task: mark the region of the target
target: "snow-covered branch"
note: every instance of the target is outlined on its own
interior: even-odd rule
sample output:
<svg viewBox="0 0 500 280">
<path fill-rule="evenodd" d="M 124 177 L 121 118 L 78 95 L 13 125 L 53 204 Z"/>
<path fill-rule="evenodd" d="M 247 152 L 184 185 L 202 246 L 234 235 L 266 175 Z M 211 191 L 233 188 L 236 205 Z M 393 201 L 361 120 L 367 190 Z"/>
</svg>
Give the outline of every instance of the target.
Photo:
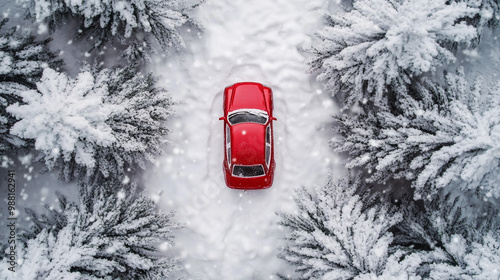
<svg viewBox="0 0 500 280">
<path fill-rule="evenodd" d="M 354 279 L 358 280 L 389 279 L 496 279 L 500 276 L 500 243 L 499 210 L 493 207 L 478 208 L 471 203 L 469 194 L 458 193 L 452 188 L 448 188 L 432 199 L 427 199 L 420 205 L 409 199 L 404 199 L 400 206 L 390 206 L 389 196 L 369 193 L 369 189 L 360 179 L 351 173 L 337 183 L 330 178 L 326 185 L 309 191 L 304 188 L 299 189 L 294 197 L 298 210 L 293 213 L 280 213 L 281 223 L 285 228 L 285 244 L 281 251 L 280 257 L 295 267 L 296 276 L 291 279 Z M 285 280 L 290 278 L 286 276 L 278 275 Z"/>
<path fill-rule="evenodd" d="M 477 14 L 472 18 L 471 23 L 477 27 L 478 33 L 481 36 L 485 28 L 493 27 L 493 28 L 497 27 L 500 21 L 500 5 L 498 0 L 467 0 L 466 3 L 471 7 L 477 9 Z M 459 2 L 458 0 L 454 1 Z"/>
<path fill-rule="evenodd" d="M 417 254 L 429 257 L 429 261 L 421 268 L 422 276 L 427 279 L 497 279 L 500 275 L 500 236 L 498 220 L 498 209 L 492 207 L 478 208 L 470 203 L 470 195 L 459 194 L 453 188 L 448 188 L 431 200 L 424 200 L 423 206 L 419 207 L 415 204 L 408 201 L 403 204 L 403 214 L 405 218 L 402 223 L 397 225 L 398 230 L 395 234 L 395 242 L 409 246 L 420 248 Z"/>
<path fill-rule="evenodd" d="M 327 15 L 326 26 L 316 34 L 321 42 L 308 51 L 315 55 L 310 64 L 312 69 L 320 72 L 319 79 L 326 81 L 326 86 L 332 95 L 341 95 L 347 107 L 365 99 L 380 101 L 388 85 L 395 81 L 399 83 L 408 83 L 412 76 L 435 70 L 436 66 L 442 65 L 455 60 L 454 54 L 445 46 L 460 43 L 468 44 L 476 35 L 476 28 L 465 23 L 464 19 L 475 15 L 478 10 L 462 2 L 451 2 L 444 0 L 426 0 L 422 1 L 400 0 L 355 0 L 351 11 Z"/>
<path fill-rule="evenodd" d="M 49 209 L 48 215 L 40 219 L 30 211 L 30 215 L 35 224 L 31 232 L 26 235 L 26 240 L 19 253 L 20 264 L 16 273 L 20 279 L 167 279 L 168 273 L 177 267 L 178 260 L 165 257 L 159 249 L 166 242 L 172 244 L 172 231 L 179 227 L 172 219 L 172 213 L 160 213 L 155 210 L 156 205 L 142 194 L 137 194 L 134 186 L 123 186 L 118 183 L 108 183 L 104 185 L 92 186 L 81 185 L 79 203 L 68 202 L 65 197 L 59 194 L 61 212 Z"/>
<path fill-rule="evenodd" d="M 35 41 L 34 37 L 27 33 L 17 34 L 15 27 L 5 31 L 5 25 L 9 19 L 5 19 L 0 22 L 0 28 L 1 32 L 0 37 L 0 151 L 4 151 L 22 146 L 26 142 L 18 137 L 9 133 L 10 129 L 15 122 L 15 118 L 5 110 L 8 106 L 17 102 L 21 102 L 20 92 L 36 88 L 35 83 L 41 78 L 44 67 L 58 67 L 61 63 L 49 49 L 48 46 L 49 40 Z"/>
<path fill-rule="evenodd" d="M 292 213 L 280 213 L 281 219 L 280 224 L 286 227 L 286 246 L 282 249 L 280 257 L 295 266 L 296 273 L 300 275 L 298 279 L 390 279 L 390 277 L 414 277 L 420 261 L 407 252 L 400 250 L 389 250 L 394 237 L 388 230 L 402 220 L 402 215 L 393 211 L 386 200 L 377 195 L 371 195 L 359 176 L 348 175 L 348 177 L 336 183 L 331 177 L 327 184 L 311 192 L 303 188 L 298 190 L 295 196 L 298 212 Z"/>
<path fill-rule="evenodd" d="M 22 0 L 29 5 L 29 13 L 34 20 L 47 23 L 51 30 L 55 30 L 71 17 L 78 17 L 80 32 L 75 35 L 79 37 L 83 37 L 93 41 L 93 48 L 102 49 L 111 41 L 115 46 L 122 45 L 125 49 L 123 54 L 129 61 L 150 60 L 149 54 L 155 51 L 154 44 L 158 44 L 166 51 L 184 47 L 184 42 L 176 28 L 188 22 L 195 23 L 189 13 L 196 5 L 186 5 L 185 1 L 173 0 L 127 0 L 93 1 L 51 0 Z"/>
<path fill-rule="evenodd" d="M 446 86 L 442 87 L 431 82 L 415 83 L 408 90 L 404 87 L 394 87 L 397 97 L 397 110 L 382 108 L 376 113 L 370 112 L 349 116 L 345 115 L 336 118 L 338 124 L 337 131 L 341 137 L 331 143 L 336 151 L 349 153 L 348 167 L 365 166 L 372 175 L 369 179 L 373 182 L 384 182 L 391 178 L 403 178 L 413 181 L 417 199 L 424 194 L 433 193 L 453 182 L 463 189 L 481 189 L 487 194 L 500 198 L 500 188 L 498 184 L 500 167 L 500 84 L 483 90 L 480 79 L 470 88 L 467 84 L 461 70 L 459 74 L 446 74 Z"/>
<path fill-rule="evenodd" d="M 61 168 L 61 173 L 66 180 L 87 177 L 99 181 L 104 177 L 121 178 L 128 169 L 134 170 L 137 165 L 145 169 L 146 162 L 154 162 L 155 156 L 162 153 L 161 146 L 166 141 L 162 138 L 168 133 L 164 123 L 169 115 L 171 101 L 165 90 L 154 86 L 154 78 L 150 75 L 144 76 L 130 68 L 113 70 L 105 69 L 98 72 L 87 70 L 82 71 L 75 80 L 65 74 L 46 68 L 40 81 L 37 85 L 37 90 L 26 91 L 21 93 L 25 105 L 17 103 L 6 109 L 20 120 L 11 128 L 11 133 L 25 139 L 34 139 L 36 149 L 42 153 L 42 157 L 48 169 Z"/>
</svg>

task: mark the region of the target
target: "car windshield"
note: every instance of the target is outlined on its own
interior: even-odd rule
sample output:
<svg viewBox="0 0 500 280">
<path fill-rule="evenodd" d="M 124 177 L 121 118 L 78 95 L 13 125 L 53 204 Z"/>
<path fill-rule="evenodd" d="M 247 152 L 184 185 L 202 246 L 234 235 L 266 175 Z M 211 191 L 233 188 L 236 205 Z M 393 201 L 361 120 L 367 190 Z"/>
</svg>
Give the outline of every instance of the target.
<svg viewBox="0 0 500 280">
<path fill-rule="evenodd" d="M 229 113 L 228 118 L 229 124 L 233 125 L 241 123 L 246 123 L 250 122 L 251 123 L 266 124 L 268 120 L 268 116 L 266 112 L 261 110 L 255 109 L 239 109 L 241 110 L 236 110 Z"/>
<path fill-rule="evenodd" d="M 264 175 L 264 170 L 262 165 L 242 166 L 244 165 L 235 165 L 233 168 L 233 176 L 242 177 L 256 177 Z"/>
</svg>

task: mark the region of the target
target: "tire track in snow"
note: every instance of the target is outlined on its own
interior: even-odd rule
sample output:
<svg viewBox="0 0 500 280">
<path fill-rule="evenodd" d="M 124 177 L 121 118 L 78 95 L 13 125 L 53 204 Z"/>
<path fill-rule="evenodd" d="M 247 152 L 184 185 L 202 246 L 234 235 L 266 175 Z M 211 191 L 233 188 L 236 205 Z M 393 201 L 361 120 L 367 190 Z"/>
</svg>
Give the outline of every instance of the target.
<svg viewBox="0 0 500 280">
<path fill-rule="evenodd" d="M 323 0 L 233 1 L 208 1 L 198 8 L 198 17 L 207 30 L 201 36 L 187 41 L 187 53 L 169 58 L 167 62 L 159 61 L 151 70 L 162 77 L 160 84 L 169 90 L 174 99 L 180 102 L 176 109 L 177 115 L 170 120 L 170 146 L 166 147 L 167 155 L 160 159 L 156 167 L 146 173 L 144 180 L 149 191 L 153 194 L 163 193 L 159 198 L 159 205 L 165 209 L 175 209 L 178 219 L 186 226 L 176 235 L 176 245 L 168 251 L 185 259 L 181 273 L 188 279 L 270 279 L 277 272 L 286 273 L 291 269 L 275 256 L 282 236 L 275 212 L 279 210 L 291 210 L 294 206 L 291 197 L 294 188 L 323 183 L 330 168 L 336 166 L 336 158 L 328 146 L 328 137 L 324 130 L 335 110 L 329 98 L 320 92 L 320 86 L 309 77 L 304 57 L 297 51 L 298 45 L 308 41 L 308 36 L 319 22 L 325 4 Z M 275 154 L 277 165 L 274 184 L 269 190 L 247 192 L 228 189 L 224 183 L 222 170 L 223 150 L 223 125 L 218 119 L 222 114 L 222 90 L 226 86 L 238 81 L 256 81 L 272 86 L 275 100 Z M 197 31 L 185 30 L 190 34 Z"/>
</svg>

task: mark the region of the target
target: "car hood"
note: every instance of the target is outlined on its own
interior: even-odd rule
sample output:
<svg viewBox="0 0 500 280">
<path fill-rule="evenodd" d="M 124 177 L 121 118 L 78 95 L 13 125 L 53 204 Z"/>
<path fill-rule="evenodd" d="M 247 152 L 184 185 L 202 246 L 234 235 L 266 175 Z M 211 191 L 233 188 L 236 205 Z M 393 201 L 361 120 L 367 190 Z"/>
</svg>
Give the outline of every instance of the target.
<svg viewBox="0 0 500 280">
<path fill-rule="evenodd" d="M 247 108 L 253 108 L 268 111 L 266 104 L 262 86 L 255 84 L 244 84 L 240 85 L 235 85 L 234 89 L 234 93 L 232 95 L 232 100 L 230 101 L 228 111 Z"/>
<path fill-rule="evenodd" d="M 231 127 L 231 149 L 232 163 L 236 164 L 246 165 L 265 164 L 265 126 L 260 124 L 252 123 L 241 123 L 243 124 L 238 124 Z"/>
</svg>

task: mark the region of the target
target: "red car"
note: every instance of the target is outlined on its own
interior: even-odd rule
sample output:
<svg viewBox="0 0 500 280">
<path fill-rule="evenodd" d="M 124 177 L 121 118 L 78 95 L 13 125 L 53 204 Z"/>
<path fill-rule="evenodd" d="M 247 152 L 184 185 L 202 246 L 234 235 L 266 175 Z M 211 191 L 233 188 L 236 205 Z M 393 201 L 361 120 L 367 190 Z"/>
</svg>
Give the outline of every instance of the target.
<svg viewBox="0 0 500 280">
<path fill-rule="evenodd" d="M 237 189 L 264 189 L 272 186 L 275 167 L 273 137 L 273 120 L 277 120 L 273 116 L 273 101 L 271 89 L 258 83 L 248 82 L 242 82 L 225 88 L 223 105 L 224 115 L 220 120 L 224 120 L 225 150 L 225 156 L 223 164 L 226 185 L 230 188 Z"/>
</svg>

